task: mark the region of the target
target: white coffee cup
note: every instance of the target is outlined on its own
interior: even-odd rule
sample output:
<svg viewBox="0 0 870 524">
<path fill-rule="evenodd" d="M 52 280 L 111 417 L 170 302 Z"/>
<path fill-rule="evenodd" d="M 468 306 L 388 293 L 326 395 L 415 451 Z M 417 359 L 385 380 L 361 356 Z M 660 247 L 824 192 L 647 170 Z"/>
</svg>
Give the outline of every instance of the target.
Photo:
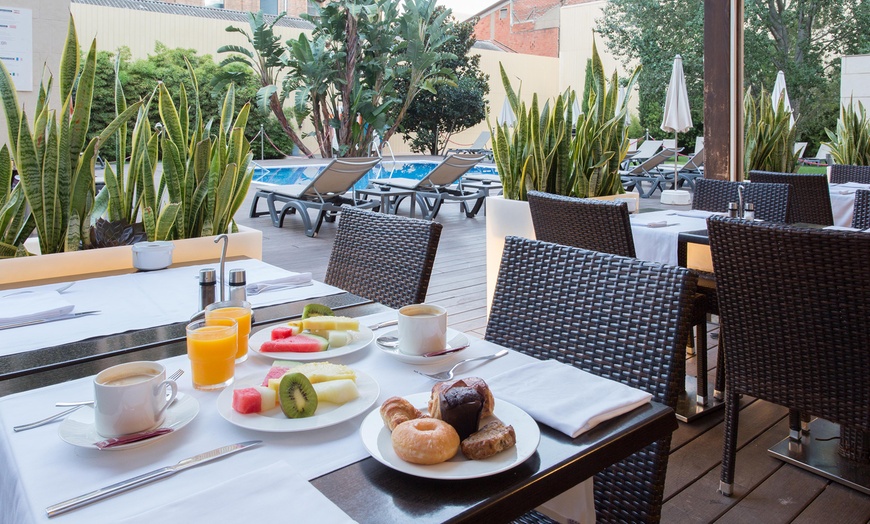
<svg viewBox="0 0 870 524">
<path fill-rule="evenodd" d="M 398 315 L 398 327 L 399 349 L 402 353 L 413 355 L 420 355 L 430 352 L 444 350 L 446 346 L 447 312 L 445 308 L 435 305 L 423 304 L 407 305 L 400 309 Z"/>
<path fill-rule="evenodd" d="M 116 437 L 148 430 L 156 427 L 163 422 L 166 409 L 177 395 L 177 383 L 173 380 L 167 380 L 164 366 L 156 362 L 138 361 L 117 365 L 104 370 L 97 374 L 94 380 L 95 420 L 96 429 L 99 434 L 106 437 Z M 171 389 L 171 395 L 167 400 L 166 389 Z"/>
</svg>

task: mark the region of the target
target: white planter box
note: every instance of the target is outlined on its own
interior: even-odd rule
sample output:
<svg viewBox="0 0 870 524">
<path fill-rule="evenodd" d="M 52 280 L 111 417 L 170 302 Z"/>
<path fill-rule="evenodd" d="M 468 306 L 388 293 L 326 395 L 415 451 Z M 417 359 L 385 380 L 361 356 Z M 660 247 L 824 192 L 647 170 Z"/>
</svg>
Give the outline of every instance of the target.
<svg viewBox="0 0 870 524">
<path fill-rule="evenodd" d="M 4 259 L 0 260 L 0 285 L 18 282 L 74 276 L 78 277 L 100 272 L 113 271 L 123 272 L 133 270 L 132 257 L 132 246 L 86 250 L 73 252 Z M 214 243 L 214 236 L 173 241 L 174 249 L 172 254 L 173 264 L 213 261 L 219 260 L 223 243 Z M 228 235 L 227 257 L 244 256 L 255 259 L 262 259 L 262 231 L 242 226 L 238 226 L 240 232 Z M 38 252 L 38 241 L 34 238 L 28 240 L 25 245 L 30 252 Z"/>
</svg>

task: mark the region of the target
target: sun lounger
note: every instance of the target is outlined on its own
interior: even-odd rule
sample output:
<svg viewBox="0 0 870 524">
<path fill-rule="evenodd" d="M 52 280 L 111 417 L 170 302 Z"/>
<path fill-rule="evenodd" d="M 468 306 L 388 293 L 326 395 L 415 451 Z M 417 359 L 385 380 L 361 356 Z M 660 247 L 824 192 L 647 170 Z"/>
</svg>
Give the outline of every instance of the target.
<svg viewBox="0 0 870 524">
<path fill-rule="evenodd" d="M 676 187 L 680 187 L 687 182 L 694 191 L 695 185 L 695 180 L 704 176 L 703 166 L 705 158 L 704 150 L 703 148 L 696 153 L 684 164 L 677 169 Z M 662 174 L 668 182 L 674 183 L 674 165 L 670 163 L 663 163 L 656 168 L 657 172 Z"/>
<path fill-rule="evenodd" d="M 667 181 L 664 175 L 656 169 L 662 164 L 676 153 L 674 150 L 664 149 L 642 163 L 628 170 L 621 170 L 620 173 L 626 192 L 636 188 L 640 194 L 641 198 L 648 198 L 658 189 L 664 190 Z M 643 192 L 643 183 L 650 183 L 649 191 Z"/>
<path fill-rule="evenodd" d="M 420 180 L 416 180 L 404 178 L 386 178 L 371 180 L 372 184 L 413 190 L 425 218 L 432 219 L 436 217 L 444 200 L 457 201 L 464 203 L 475 199 L 474 207 L 470 210 L 465 206 L 466 215 L 470 218 L 475 216 L 483 204 L 486 193 L 485 189 L 477 188 L 471 190 L 464 188 L 460 179 L 469 170 L 484 159 L 486 155 L 451 154 L 440 163 L 426 176 Z"/>
<path fill-rule="evenodd" d="M 480 154 L 484 155 L 488 158 L 492 158 L 492 150 L 486 146 L 490 142 L 491 135 L 489 131 L 483 131 L 469 148 L 452 148 L 447 150 L 448 154 L 454 153 L 463 154 Z"/>
<path fill-rule="evenodd" d="M 332 221 L 343 203 L 365 208 L 373 208 L 378 206 L 377 202 L 358 200 L 345 195 L 351 191 L 354 184 L 376 165 L 380 162 L 379 158 L 362 158 L 336 158 L 313 178 L 301 184 L 278 186 L 264 186 L 256 192 L 251 206 L 250 217 L 256 217 L 269 214 L 275 227 L 282 227 L 285 215 L 297 211 L 304 224 L 306 235 L 312 237 L 317 235 L 324 219 Z M 257 207 L 260 197 L 266 200 L 268 211 L 258 211 Z M 308 213 L 309 208 L 317 211 L 316 219 L 313 224 Z M 285 203 L 279 212 L 276 208 L 276 202 Z"/>
</svg>

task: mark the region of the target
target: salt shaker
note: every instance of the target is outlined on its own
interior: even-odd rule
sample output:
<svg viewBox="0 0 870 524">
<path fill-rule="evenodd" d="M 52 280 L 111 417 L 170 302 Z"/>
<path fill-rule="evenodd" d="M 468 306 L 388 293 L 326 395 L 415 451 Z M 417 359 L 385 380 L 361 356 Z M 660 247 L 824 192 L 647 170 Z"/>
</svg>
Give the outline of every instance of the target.
<svg viewBox="0 0 870 524">
<path fill-rule="evenodd" d="M 215 294 L 216 290 L 216 272 L 214 268 L 206 268 L 200 270 L 199 275 L 200 294 L 199 309 L 204 310 L 209 305 L 215 302 L 216 298 Z"/>
<path fill-rule="evenodd" d="M 738 204 L 735 202 L 729 202 L 728 205 L 728 217 L 731 218 L 738 218 L 739 212 L 738 208 Z"/>
<path fill-rule="evenodd" d="M 246 272 L 242 269 L 233 269 L 229 271 L 229 300 L 236 302 L 241 302 L 246 300 Z"/>
<path fill-rule="evenodd" d="M 755 215 L 754 204 L 750 202 L 746 202 L 744 208 L 744 212 L 743 219 L 751 221 L 755 219 Z"/>
</svg>

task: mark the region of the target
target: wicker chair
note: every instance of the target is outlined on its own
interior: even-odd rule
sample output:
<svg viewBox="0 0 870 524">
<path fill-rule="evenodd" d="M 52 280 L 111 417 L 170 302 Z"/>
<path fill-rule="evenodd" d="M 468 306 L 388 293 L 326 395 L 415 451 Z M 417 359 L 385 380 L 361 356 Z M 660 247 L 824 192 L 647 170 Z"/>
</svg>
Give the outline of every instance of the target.
<svg viewBox="0 0 870 524">
<path fill-rule="evenodd" d="M 541 359 L 554 359 L 649 392 L 655 401 L 674 407 L 681 389 L 685 363 L 681 343 L 688 334 L 691 303 L 695 286 L 694 278 L 686 269 L 522 238 L 507 237 L 485 339 Z M 669 435 L 595 475 L 595 504 L 599 521 L 659 522 L 670 442 Z M 637 318 L 657 319 L 642 329 L 637 328 Z"/>
<path fill-rule="evenodd" d="M 798 228 L 784 225 L 751 223 L 744 221 L 714 217 L 707 221 L 718 286 L 721 314 L 721 328 L 727 341 L 725 434 L 720 491 L 730 496 L 734 477 L 740 395 L 745 394 L 790 408 L 790 433 L 793 439 L 800 439 L 800 413 L 808 413 L 839 424 L 847 431 L 841 433 L 840 454 L 852 458 L 862 456 L 867 460 L 868 446 L 859 444 L 870 429 L 870 354 L 867 350 L 867 341 L 870 337 L 870 272 L 866 263 L 870 256 L 870 236 L 862 233 Z"/>
<path fill-rule="evenodd" d="M 356 209 L 345 205 L 341 211 L 338 227 L 325 278 L 326 283 L 394 308 L 399 308 L 409 304 L 424 302 L 443 225 L 435 222 Z"/>
<path fill-rule="evenodd" d="M 745 183 L 711 179 L 698 179 L 696 183 L 692 204 L 692 209 L 702 210 L 722 213 L 727 211 L 729 202 L 738 202 L 738 187 L 744 187 L 744 200 L 754 204 L 756 218 L 767 221 L 782 223 L 787 223 L 789 206 L 792 189 L 788 184 L 752 183 Z"/>
<path fill-rule="evenodd" d="M 870 228 L 870 191 L 864 190 L 858 190 L 855 194 L 855 199 L 853 209 L 853 215 L 851 227 L 861 229 L 866 229 Z"/>
<path fill-rule="evenodd" d="M 534 191 L 530 191 L 527 195 L 536 237 L 538 240 L 629 257 L 636 257 L 627 204 L 623 203 L 575 198 Z"/>
<path fill-rule="evenodd" d="M 546 193 L 529 191 L 528 200 L 537 239 L 558 244 L 634 258 L 636 254 L 632 231 L 626 204 L 621 203 L 561 196 Z M 705 377 L 707 370 L 707 314 L 710 310 L 710 297 L 705 293 L 698 293 L 693 298 L 693 309 L 692 324 L 697 331 L 695 338 L 697 377 Z M 706 399 L 706 382 L 699 382 L 699 396 Z"/>
<path fill-rule="evenodd" d="M 833 184 L 840 184 L 849 182 L 853 182 L 865 184 L 870 184 L 870 166 L 843 165 L 835 164 L 830 167 L 830 182 Z"/>
<path fill-rule="evenodd" d="M 802 174 L 756 171 L 750 171 L 750 178 L 753 183 L 785 183 L 791 185 L 793 189 L 793 200 L 790 206 L 788 223 L 806 223 L 826 226 L 834 224 L 828 183 L 826 175 L 820 174 Z"/>
</svg>

